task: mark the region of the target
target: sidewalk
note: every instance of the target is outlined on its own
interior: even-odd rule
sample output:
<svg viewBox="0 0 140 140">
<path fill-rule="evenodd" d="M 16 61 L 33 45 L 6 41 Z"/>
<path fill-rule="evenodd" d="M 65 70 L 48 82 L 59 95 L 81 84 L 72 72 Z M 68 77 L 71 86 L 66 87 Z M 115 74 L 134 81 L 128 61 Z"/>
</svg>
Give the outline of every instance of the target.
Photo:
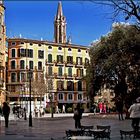
<svg viewBox="0 0 140 140">
<path fill-rule="evenodd" d="M 10 117 L 9 128 L 5 128 L 3 119 L 1 120 L 0 131 L 0 140 L 46 140 L 64 140 L 62 139 L 66 136 L 65 131 L 69 129 L 74 129 L 74 126 L 73 113 L 69 114 L 63 114 L 59 113 L 61 114 L 54 114 L 54 118 L 51 118 L 51 114 L 45 114 L 45 116 L 41 118 L 34 118 L 33 116 L 33 127 L 29 127 L 29 120 L 20 119 L 16 120 L 13 120 L 11 115 Z M 81 123 L 85 125 L 92 125 L 95 127 L 100 124 L 101 125 L 110 125 L 111 127 L 111 139 L 114 140 L 120 140 L 120 135 L 119 131 L 122 130 L 131 130 L 131 120 L 129 120 L 119 121 L 118 118 L 117 114 L 112 114 L 108 115 L 100 114 L 94 115 L 91 113 L 84 113 L 82 118 Z"/>
<path fill-rule="evenodd" d="M 105 118 L 116 119 L 118 118 L 118 114 L 116 113 L 106 114 L 102 114 L 96 113 L 96 115 L 93 114 L 95 113 L 83 113 L 82 116 L 84 117 L 88 117 L 93 118 L 91 117 L 96 118 L 103 118 L 101 119 Z M 54 113 L 53 116 L 55 118 L 69 117 L 73 117 L 73 113 Z M 49 113 L 45 114 L 45 115 L 41 117 L 36 117 L 39 118 L 51 118 L 51 114 Z M 10 114 L 9 119 L 10 120 L 14 120 L 19 118 L 15 118 L 14 115 L 15 114 Z M 4 117 L 0 116 L 0 120 L 4 120 Z M 29 114 L 26 114 L 28 119 L 29 115 Z M 32 114 L 32 118 L 35 118 L 34 114 L 33 116 Z M 124 113 L 124 117 L 125 119 L 125 115 Z"/>
</svg>

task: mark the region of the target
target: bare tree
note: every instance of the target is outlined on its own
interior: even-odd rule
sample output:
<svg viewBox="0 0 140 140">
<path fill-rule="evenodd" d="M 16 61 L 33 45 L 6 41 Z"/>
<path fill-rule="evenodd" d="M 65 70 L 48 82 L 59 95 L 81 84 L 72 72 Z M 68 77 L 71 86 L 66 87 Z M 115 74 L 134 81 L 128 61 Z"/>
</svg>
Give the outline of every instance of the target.
<svg viewBox="0 0 140 140">
<path fill-rule="evenodd" d="M 51 105 L 51 118 L 53 118 L 54 109 L 53 108 L 53 87 L 54 89 L 53 84 L 53 80 L 54 79 L 50 78 L 48 79 L 47 80 L 47 86 L 48 90 L 47 88 L 49 95 L 49 97 Z"/>
<path fill-rule="evenodd" d="M 39 79 L 36 81 L 34 80 L 31 85 L 32 85 L 32 92 L 34 97 L 38 97 L 39 95 L 40 99 L 40 106 L 42 104 L 42 100 L 43 96 L 47 93 L 48 90 L 47 85 L 44 81 L 44 80 Z M 36 103 L 35 102 L 35 104 L 36 104 Z"/>
<path fill-rule="evenodd" d="M 92 2 L 97 4 L 101 4 L 111 6 L 114 8 L 114 12 L 113 14 L 114 18 L 118 16 L 120 13 L 124 13 L 125 17 L 125 20 L 130 20 L 128 19 L 132 18 L 136 19 L 136 21 L 139 25 L 140 23 L 140 1 L 138 0 L 103 0 L 105 1 L 98 0 L 100 1 L 94 0 L 89 0 Z"/>
</svg>

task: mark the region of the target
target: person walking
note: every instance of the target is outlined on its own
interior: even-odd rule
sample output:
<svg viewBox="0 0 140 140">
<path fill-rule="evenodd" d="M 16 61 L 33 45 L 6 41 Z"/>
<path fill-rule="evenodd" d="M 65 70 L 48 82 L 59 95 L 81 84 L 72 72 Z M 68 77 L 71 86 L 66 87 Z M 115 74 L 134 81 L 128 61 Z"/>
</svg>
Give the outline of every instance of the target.
<svg viewBox="0 0 140 140">
<path fill-rule="evenodd" d="M 63 105 L 62 109 L 62 113 L 66 113 L 65 110 L 65 105 Z"/>
<path fill-rule="evenodd" d="M 81 128 L 81 123 L 82 115 L 82 111 L 80 107 L 80 104 L 78 102 L 77 106 L 74 111 L 74 116 L 73 117 L 75 121 L 75 128 L 78 129 L 76 128 Z"/>
<path fill-rule="evenodd" d="M 122 97 L 118 97 L 116 101 L 116 108 L 118 112 L 119 121 L 120 120 L 124 120 L 123 117 L 123 102 L 121 98 Z"/>
<path fill-rule="evenodd" d="M 4 102 L 3 105 L 2 110 L 5 121 L 5 127 L 8 127 L 9 117 L 10 112 L 10 108 L 8 104 L 6 103 L 8 102 Z"/>
<path fill-rule="evenodd" d="M 56 107 L 56 113 L 61 113 L 59 111 L 58 104 Z"/>
<path fill-rule="evenodd" d="M 103 103 L 101 102 L 100 101 L 99 106 L 100 113 L 102 113 L 103 109 Z"/>
<path fill-rule="evenodd" d="M 131 124 L 133 129 L 135 130 L 133 131 L 139 131 L 139 127 L 140 117 L 140 104 L 139 100 L 135 100 L 133 104 L 132 104 L 128 110 L 129 114 L 130 112 L 130 117 L 132 120 L 132 124 Z"/>
</svg>

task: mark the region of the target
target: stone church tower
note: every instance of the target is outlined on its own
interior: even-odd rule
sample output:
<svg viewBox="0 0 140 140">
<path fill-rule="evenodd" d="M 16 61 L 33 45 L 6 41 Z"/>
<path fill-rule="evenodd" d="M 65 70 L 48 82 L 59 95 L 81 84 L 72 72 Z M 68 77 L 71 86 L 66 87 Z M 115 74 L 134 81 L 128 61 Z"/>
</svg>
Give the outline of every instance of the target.
<svg viewBox="0 0 140 140">
<path fill-rule="evenodd" d="M 57 13 L 55 17 L 54 26 L 54 39 L 55 43 L 66 43 L 66 19 L 63 15 L 62 6 L 61 2 L 58 3 Z"/>
</svg>

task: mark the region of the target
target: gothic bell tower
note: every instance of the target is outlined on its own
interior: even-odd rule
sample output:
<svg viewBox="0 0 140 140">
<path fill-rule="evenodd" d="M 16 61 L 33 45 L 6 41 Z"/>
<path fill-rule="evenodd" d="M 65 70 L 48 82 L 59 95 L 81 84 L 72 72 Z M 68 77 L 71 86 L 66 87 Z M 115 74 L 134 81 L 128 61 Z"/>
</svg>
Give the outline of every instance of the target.
<svg viewBox="0 0 140 140">
<path fill-rule="evenodd" d="M 55 17 L 54 24 L 54 39 L 55 43 L 66 43 L 66 19 L 63 15 L 62 6 L 61 2 L 58 3 L 57 13 Z"/>
</svg>

